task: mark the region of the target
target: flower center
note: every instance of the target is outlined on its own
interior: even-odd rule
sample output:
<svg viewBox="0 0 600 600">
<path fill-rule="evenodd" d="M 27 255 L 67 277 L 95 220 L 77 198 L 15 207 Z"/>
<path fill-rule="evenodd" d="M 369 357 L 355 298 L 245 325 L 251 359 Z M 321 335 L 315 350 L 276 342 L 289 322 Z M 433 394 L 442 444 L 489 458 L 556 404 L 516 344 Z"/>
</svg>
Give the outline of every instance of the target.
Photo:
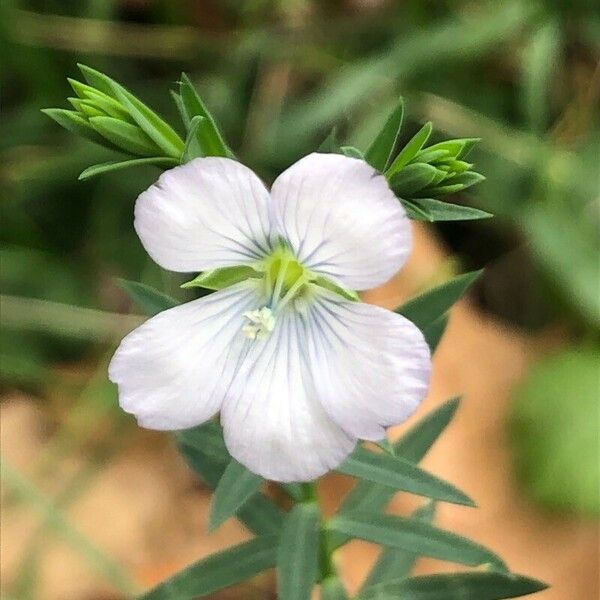
<svg viewBox="0 0 600 600">
<path fill-rule="evenodd" d="M 291 301 L 305 292 L 307 283 L 312 279 L 310 272 L 301 264 L 287 247 L 280 247 L 264 259 L 263 266 L 265 291 L 267 300 L 267 305 L 259 309 L 244 313 L 244 317 L 249 321 L 243 326 L 242 330 L 247 337 L 252 340 L 265 338 L 274 328 L 277 314 Z"/>
</svg>

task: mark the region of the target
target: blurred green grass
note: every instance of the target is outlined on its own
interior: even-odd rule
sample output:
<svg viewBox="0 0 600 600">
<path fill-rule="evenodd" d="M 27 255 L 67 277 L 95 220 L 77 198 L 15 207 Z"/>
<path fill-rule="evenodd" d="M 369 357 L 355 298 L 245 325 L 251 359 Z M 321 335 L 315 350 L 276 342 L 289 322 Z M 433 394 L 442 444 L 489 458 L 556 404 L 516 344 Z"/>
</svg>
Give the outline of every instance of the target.
<svg viewBox="0 0 600 600">
<path fill-rule="evenodd" d="M 56 0 L 5 0 L 0 9 L 0 51 L 2 55 L 2 123 L 0 175 L 3 190 L 1 236 L 2 338 L 0 361 L 3 388 L 33 390 L 42 398 L 56 382 L 56 366 L 75 363 L 103 374 L 103 357 L 127 326 L 129 303 L 113 279 L 117 277 L 139 280 L 181 294 L 176 283 L 147 259 L 132 229 L 132 206 L 138 193 L 152 183 L 158 172 L 149 167 L 124 176 L 119 173 L 80 183 L 76 177 L 88 165 L 110 159 L 110 154 L 64 132 L 38 111 L 44 107 L 66 105 L 67 77 L 76 75 L 76 61 L 104 70 L 127 85 L 175 125 L 179 120 L 167 93 L 182 69 L 191 74 L 240 158 L 268 180 L 294 160 L 317 147 L 337 122 L 346 141 L 364 149 L 401 93 L 409 110 L 404 142 L 427 120 L 433 121 L 439 135 L 482 137 L 473 159 L 488 179 L 468 202 L 498 215 L 493 221 L 439 226 L 438 231 L 468 269 L 490 266 L 477 291 L 481 306 L 512 324 L 529 329 L 560 325 L 573 346 L 585 342 L 597 349 L 600 339 L 600 302 L 597 261 L 600 249 L 600 111 L 600 15 L 594 0 L 509 0 L 501 3 L 482 0 L 331 1 L 283 0 L 193 2 L 96 0 L 69 3 Z"/>
</svg>

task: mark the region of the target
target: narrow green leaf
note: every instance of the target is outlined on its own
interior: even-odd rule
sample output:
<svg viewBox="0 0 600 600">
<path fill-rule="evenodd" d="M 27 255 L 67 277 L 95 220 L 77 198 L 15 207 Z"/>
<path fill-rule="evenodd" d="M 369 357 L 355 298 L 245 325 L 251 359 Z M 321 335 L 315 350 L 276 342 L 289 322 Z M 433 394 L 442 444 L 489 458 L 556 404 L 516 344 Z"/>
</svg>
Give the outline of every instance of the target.
<svg viewBox="0 0 600 600">
<path fill-rule="evenodd" d="M 488 549 L 473 541 L 451 532 L 440 529 L 422 521 L 368 511 L 361 511 L 335 516 L 328 524 L 328 528 L 350 536 L 386 546 L 406 550 L 424 556 L 471 566 L 488 565 L 495 570 L 507 573 L 507 568 L 501 558 Z"/>
<path fill-rule="evenodd" d="M 179 136 L 166 122 L 147 106 L 127 90 L 115 82 L 114 87 L 116 97 L 127 110 L 133 119 L 137 124 L 154 142 L 166 155 L 179 159 L 184 149 L 184 143 Z"/>
<path fill-rule="evenodd" d="M 460 402 L 460 398 L 456 397 L 446 402 L 422 419 L 394 444 L 395 454 L 415 463 L 423 459 L 427 452 L 453 419 Z"/>
<path fill-rule="evenodd" d="M 406 579 L 412 570 L 419 557 L 418 554 L 402 549 L 390 548 L 384 548 L 361 589 L 361 594 L 378 584 Z M 435 502 L 430 502 L 413 512 L 411 518 L 422 521 L 429 524 L 433 523 L 435 516 Z"/>
<path fill-rule="evenodd" d="M 192 82 L 186 74 L 182 73 L 181 77 L 180 94 L 183 108 L 187 117 L 188 127 L 191 127 L 191 123 L 194 117 L 199 116 L 204 118 L 205 122 L 201 125 L 202 145 L 206 156 L 213 156 L 234 157 L 233 153 L 228 147 L 218 127 L 214 118 L 206 107 Z"/>
<path fill-rule="evenodd" d="M 467 572 L 430 575 L 414 577 L 397 582 L 392 582 L 373 587 L 359 596 L 358 600 L 417 600 L 500 600 L 525 596 L 544 590 L 548 587 L 545 583 L 519 575 L 494 572 Z"/>
<path fill-rule="evenodd" d="M 321 593 L 320 600 L 349 600 L 349 597 L 342 583 L 338 577 L 329 577 L 320 583 Z"/>
<path fill-rule="evenodd" d="M 86 118 L 97 116 L 108 116 L 105 112 L 94 105 L 91 101 L 78 98 L 69 97 L 67 100 L 78 112 Z"/>
<path fill-rule="evenodd" d="M 429 138 L 432 132 L 432 122 L 427 122 L 413 137 L 400 152 L 386 172 L 386 177 L 391 178 L 394 174 L 398 172 L 410 162 L 422 148 Z"/>
<path fill-rule="evenodd" d="M 395 454 L 417 464 L 425 455 L 451 421 L 458 407 L 459 399 L 455 398 L 439 407 L 416 424 L 398 441 L 394 445 Z M 390 487 L 366 481 L 359 481 L 344 500 L 339 512 L 342 513 L 366 509 L 374 511 L 380 511 L 384 509 L 395 494 L 394 490 Z M 332 540 L 332 545 L 336 548 L 348 541 L 348 537 L 341 534 L 335 534 Z"/>
<path fill-rule="evenodd" d="M 100 90 L 121 104 L 142 131 L 168 156 L 179 159 L 184 147 L 184 143 L 175 131 L 159 116 L 128 90 L 106 75 L 85 65 L 79 64 L 79 68 L 90 85 Z"/>
<path fill-rule="evenodd" d="M 411 300 L 396 310 L 396 312 L 404 316 L 410 320 L 421 329 L 427 326 L 444 314 L 462 297 L 481 274 L 481 271 L 470 272 L 456 277 L 438 287 L 434 288 Z"/>
<path fill-rule="evenodd" d="M 340 153 L 341 151 L 339 143 L 337 138 L 338 136 L 337 127 L 334 126 L 330 132 L 318 148 L 316 152 L 323 153 Z"/>
<path fill-rule="evenodd" d="M 438 173 L 438 169 L 431 165 L 424 163 L 413 163 L 404 167 L 393 175 L 389 180 L 390 186 L 399 197 L 404 198 L 410 198 L 412 194 L 428 186 L 434 179 Z"/>
<path fill-rule="evenodd" d="M 433 150 L 430 148 L 426 148 L 419 152 L 414 158 L 412 162 L 425 163 L 432 163 L 441 159 L 451 156 L 448 150 L 441 149 Z"/>
<path fill-rule="evenodd" d="M 342 154 L 348 157 L 355 158 L 362 160 L 365 160 L 365 157 L 361 151 L 357 148 L 350 146 L 340 146 L 340 150 Z"/>
<path fill-rule="evenodd" d="M 103 93 L 93 89 L 90 91 L 86 92 L 86 98 L 96 106 L 105 112 L 109 116 L 130 122 L 135 123 L 129 114 L 117 101 Z"/>
<path fill-rule="evenodd" d="M 395 149 L 402 125 L 404 113 L 404 106 L 403 99 L 401 97 L 398 103 L 381 130 L 365 154 L 365 160 L 378 171 L 384 173 L 391 161 Z"/>
<path fill-rule="evenodd" d="M 222 428 L 218 422 L 214 419 L 193 428 L 177 432 L 176 437 L 179 445 L 185 445 L 209 455 L 218 462 L 227 466 L 231 458 L 225 445 Z M 214 488 L 218 483 L 219 478 L 216 478 Z"/>
<path fill-rule="evenodd" d="M 168 90 L 176 106 L 183 123 L 187 131 L 190 125 L 190 120 L 182 100 L 181 95 L 173 90 Z"/>
<path fill-rule="evenodd" d="M 462 159 L 468 154 L 475 144 L 479 142 L 481 138 L 462 138 L 458 139 L 453 139 L 440 142 L 432 145 L 425 149 L 425 152 L 444 150 L 457 159 L 457 160 Z"/>
<path fill-rule="evenodd" d="M 485 176 L 473 171 L 467 171 L 448 178 L 449 179 L 444 180 L 443 185 L 431 187 L 417 194 L 430 196 L 444 195 L 458 192 L 477 184 L 485 180 Z"/>
<path fill-rule="evenodd" d="M 374 453 L 363 447 L 358 447 L 352 455 L 336 469 L 340 472 L 382 485 L 390 487 L 397 491 L 402 490 L 430 498 L 467 506 L 474 506 L 473 502 L 468 496 L 451 484 L 440 479 L 421 469 L 417 466 L 399 457 L 384 453 Z"/>
<path fill-rule="evenodd" d="M 277 536 L 262 536 L 210 556 L 186 568 L 142 596 L 138 600 L 190 600 L 207 596 L 251 578 L 275 565 L 277 550 Z"/>
<path fill-rule="evenodd" d="M 192 280 L 181 285 L 182 288 L 200 287 L 205 289 L 218 290 L 222 289 L 251 278 L 258 278 L 262 275 L 259 271 L 248 265 L 239 265 L 241 266 L 226 267 L 220 268 L 205 272 L 200 274 Z"/>
<path fill-rule="evenodd" d="M 278 578 L 278 599 L 283 600 L 310 600 L 317 576 L 320 527 L 320 512 L 317 504 L 313 502 L 296 504 L 286 518 L 281 533 L 277 560 Z"/>
<path fill-rule="evenodd" d="M 181 164 L 187 163 L 195 158 L 204 156 L 203 149 L 198 135 L 198 131 L 201 124 L 207 120 L 201 116 L 196 116 L 191 119 L 189 126 L 188 133 L 185 142 L 184 150 L 181 157 Z"/>
<path fill-rule="evenodd" d="M 91 86 L 78 81 L 72 78 L 67 78 L 68 83 L 70 84 L 73 90 L 79 98 L 84 99 L 89 97 L 88 94 L 92 92 L 96 92 L 102 95 L 102 92 L 100 92 Z"/>
<path fill-rule="evenodd" d="M 204 116 L 194 116 L 191 120 L 184 150 L 181 161 L 183 163 L 188 162 L 195 158 L 205 156 L 220 156 L 225 157 L 230 156 L 230 152 L 223 145 L 222 139 L 216 136 L 214 126 Z"/>
<path fill-rule="evenodd" d="M 348 300 L 353 301 L 360 301 L 360 297 L 358 295 L 355 291 L 344 288 L 325 276 L 318 276 L 312 280 L 312 283 L 318 286 L 333 292 L 339 295 Z"/>
<path fill-rule="evenodd" d="M 114 145 L 100 135 L 88 121 L 78 113 L 74 111 L 63 109 L 54 109 L 42 109 L 41 111 L 70 132 L 80 136 L 100 145 L 112 150 L 119 150 L 118 146 Z"/>
<path fill-rule="evenodd" d="M 101 116 L 89 118 L 89 122 L 98 133 L 119 148 L 131 154 L 151 157 L 156 155 L 160 151 L 153 142 L 139 127 L 112 117 Z"/>
<path fill-rule="evenodd" d="M 91 166 L 86 169 L 79 175 L 78 179 L 83 180 L 91 178 L 101 174 L 117 170 L 140 166 L 151 165 L 159 167 L 170 167 L 175 166 L 179 163 L 174 159 L 166 157 L 152 157 L 148 158 L 144 158 L 121 161 L 111 161 Z"/>
<path fill-rule="evenodd" d="M 237 518 L 247 526 L 249 530 L 258 535 L 267 535 L 274 534 L 280 531 L 285 513 L 274 503 L 261 492 L 252 497 L 238 510 Z M 190 466 L 210 488 L 215 489 L 226 468 L 230 458 L 221 458 L 190 444 L 179 442 L 178 446 L 180 451 Z"/>
<path fill-rule="evenodd" d="M 448 315 L 444 315 L 423 328 L 422 332 L 430 348 L 432 354 L 434 353 L 446 330 L 449 320 Z"/>
<path fill-rule="evenodd" d="M 431 219 L 428 213 L 424 210 L 418 207 L 412 200 L 408 200 L 401 198 L 399 199 L 405 210 L 408 217 L 413 220 L 430 222 Z"/>
<path fill-rule="evenodd" d="M 140 283 L 123 279 L 117 280 L 120 286 L 139 307 L 149 316 L 153 316 L 167 309 L 172 308 L 178 304 L 176 300 L 150 286 Z"/>
<path fill-rule="evenodd" d="M 457 193 L 465 189 L 464 185 L 460 183 L 444 183 L 444 185 L 439 185 L 427 187 L 426 189 L 421 189 L 414 192 L 415 197 L 430 197 L 446 195 Z"/>
<path fill-rule="evenodd" d="M 424 214 L 426 218 L 420 218 L 408 215 L 417 220 L 425 220 L 431 222 L 485 219 L 493 216 L 492 214 L 482 210 L 471 207 L 449 203 L 430 198 L 411 198 L 410 202 L 412 206 Z M 403 203 L 406 207 L 404 200 Z"/>
<path fill-rule="evenodd" d="M 222 475 L 213 497 L 209 522 L 209 529 L 212 531 L 218 528 L 222 523 L 235 514 L 245 503 L 248 499 L 259 491 L 264 479 L 250 471 L 244 466 L 232 459 Z"/>
</svg>

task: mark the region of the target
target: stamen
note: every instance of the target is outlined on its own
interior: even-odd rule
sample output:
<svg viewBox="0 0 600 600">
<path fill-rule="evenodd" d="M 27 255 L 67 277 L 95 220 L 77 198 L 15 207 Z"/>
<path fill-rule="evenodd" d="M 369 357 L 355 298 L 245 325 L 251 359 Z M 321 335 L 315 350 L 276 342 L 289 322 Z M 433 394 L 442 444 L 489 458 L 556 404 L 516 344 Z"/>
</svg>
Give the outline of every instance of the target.
<svg viewBox="0 0 600 600">
<path fill-rule="evenodd" d="M 273 331 L 275 324 L 275 318 L 271 309 L 265 306 L 260 309 L 246 312 L 243 316 L 251 322 L 246 324 L 241 328 L 246 337 L 253 340 L 262 339 L 268 335 Z"/>
</svg>

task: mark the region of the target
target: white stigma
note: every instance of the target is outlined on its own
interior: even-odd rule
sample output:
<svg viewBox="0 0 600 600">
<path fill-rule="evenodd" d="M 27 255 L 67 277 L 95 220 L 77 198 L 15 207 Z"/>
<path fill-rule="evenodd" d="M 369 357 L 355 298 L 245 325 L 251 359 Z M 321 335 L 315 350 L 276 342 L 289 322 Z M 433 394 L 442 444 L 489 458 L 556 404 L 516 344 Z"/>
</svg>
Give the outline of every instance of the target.
<svg viewBox="0 0 600 600">
<path fill-rule="evenodd" d="M 254 340 L 263 338 L 273 331 L 275 324 L 275 318 L 271 309 L 265 306 L 265 307 L 251 311 L 245 312 L 243 316 L 251 322 L 246 324 L 241 328 L 247 338 Z"/>
</svg>

